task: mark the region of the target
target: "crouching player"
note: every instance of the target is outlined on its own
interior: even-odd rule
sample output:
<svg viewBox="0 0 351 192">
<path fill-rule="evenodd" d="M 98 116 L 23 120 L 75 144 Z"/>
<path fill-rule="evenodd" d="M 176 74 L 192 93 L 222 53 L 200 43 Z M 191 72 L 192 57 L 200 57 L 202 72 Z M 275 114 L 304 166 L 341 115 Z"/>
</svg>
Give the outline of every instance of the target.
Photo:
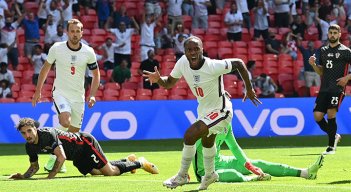
<svg viewBox="0 0 351 192">
<path fill-rule="evenodd" d="M 129 171 L 133 172 L 136 169 L 141 168 L 150 173 L 154 174 L 158 174 L 158 170 L 156 166 L 143 158 L 136 159 L 134 155 L 129 156 L 129 158 L 115 161 L 108 161 L 104 154 L 102 149 L 98 142 L 91 134 L 78 132 L 76 133 L 67 132 L 54 128 L 44 128 L 38 129 L 39 125 L 37 122 L 30 118 L 22 118 L 19 122 L 17 129 L 26 141 L 26 151 L 29 156 L 30 166 L 24 174 L 16 173 L 11 175 L 9 179 L 23 179 L 32 177 L 39 169 L 38 159 L 38 155 L 43 153 L 47 154 L 49 153 L 54 154 L 57 158 L 53 168 L 49 173 L 47 178 L 50 179 L 54 178 L 59 171 L 65 160 L 73 161 L 73 165 L 84 175 L 89 173 L 94 175 L 117 176 Z"/>
</svg>

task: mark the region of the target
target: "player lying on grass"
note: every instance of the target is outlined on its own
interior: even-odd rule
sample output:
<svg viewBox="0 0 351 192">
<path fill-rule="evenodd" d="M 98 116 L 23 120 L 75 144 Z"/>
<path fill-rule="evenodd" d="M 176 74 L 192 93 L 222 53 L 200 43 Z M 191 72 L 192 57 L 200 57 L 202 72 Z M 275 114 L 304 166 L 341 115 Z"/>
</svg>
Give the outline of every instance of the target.
<svg viewBox="0 0 351 192">
<path fill-rule="evenodd" d="M 274 163 L 261 160 L 249 160 L 245 154 L 237 143 L 233 134 L 231 125 L 229 125 L 226 133 L 218 134 L 215 141 L 217 148 L 217 152 L 215 158 L 215 169 L 219 176 L 219 182 L 240 182 L 251 181 L 270 180 L 271 176 L 282 177 L 302 177 L 308 179 L 316 179 L 318 170 L 322 165 L 324 156 L 322 155 L 319 156 L 316 162 L 307 168 L 295 168 L 285 164 Z M 201 176 L 205 175 L 204 174 L 203 160 L 201 139 L 196 142 L 196 154 L 193 160 L 193 168 L 198 181 L 201 181 Z M 220 146 L 225 143 L 234 156 L 226 156 L 220 154 Z M 247 176 L 252 173 L 249 171 L 251 166 L 255 167 L 257 171 L 255 176 Z M 259 174 L 263 172 L 263 170 L 264 174 Z"/>
<path fill-rule="evenodd" d="M 38 129 L 39 123 L 30 118 L 22 118 L 19 122 L 17 129 L 26 141 L 26 151 L 29 156 L 30 166 L 24 174 L 17 173 L 10 176 L 10 179 L 23 179 L 32 177 L 39 169 L 38 158 L 38 154 L 46 153 L 45 154 L 51 153 L 57 156 L 57 158 L 53 168 L 49 173 L 47 178 L 50 179 L 55 177 L 65 160 L 69 160 L 73 161 L 73 165 L 84 175 L 89 173 L 93 175 L 118 176 L 126 172 L 132 171 L 136 169 L 141 168 L 150 173 L 154 174 L 158 174 L 158 170 L 156 166 L 142 157 L 137 160 L 134 155 L 130 155 L 127 159 L 123 159 L 115 161 L 108 161 L 104 154 L 102 149 L 98 142 L 91 134 L 79 132 L 75 133 L 67 132 L 54 128 L 44 128 Z"/>
</svg>

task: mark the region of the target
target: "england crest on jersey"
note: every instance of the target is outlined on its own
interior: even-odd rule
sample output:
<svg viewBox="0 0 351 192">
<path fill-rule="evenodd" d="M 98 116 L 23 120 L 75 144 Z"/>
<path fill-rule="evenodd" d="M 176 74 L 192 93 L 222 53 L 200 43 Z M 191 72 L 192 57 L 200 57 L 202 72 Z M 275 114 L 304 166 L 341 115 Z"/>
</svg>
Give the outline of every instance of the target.
<svg viewBox="0 0 351 192">
<path fill-rule="evenodd" d="M 194 81 L 195 83 L 199 83 L 200 81 L 200 75 L 193 75 Z"/>
</svg>

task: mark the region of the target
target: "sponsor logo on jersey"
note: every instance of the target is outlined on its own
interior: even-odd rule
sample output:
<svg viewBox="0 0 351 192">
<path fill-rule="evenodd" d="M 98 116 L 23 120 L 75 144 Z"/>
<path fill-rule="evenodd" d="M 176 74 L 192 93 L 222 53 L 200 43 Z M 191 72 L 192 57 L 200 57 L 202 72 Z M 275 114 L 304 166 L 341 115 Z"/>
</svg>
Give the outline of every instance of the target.
<svg viewBox="0 0 351 192">
<path fill-rule="evenodd" d="M 200 81 L 200 75 L 193 75 L 194 81 L 195 83 L 199 83 Z"/>
<path fill-rule="evenodd" d="M 329 57 L 333 57 L 335 55 L 332 53 L 328 53 L 327 57 L 328 56 Z"/>
<path fill-rule="evenodd" d="M 71 55 L 71 62 L 74 63 L 76 62 L 77 58 L 77 56 L 75 55 Z"/>
</svg>

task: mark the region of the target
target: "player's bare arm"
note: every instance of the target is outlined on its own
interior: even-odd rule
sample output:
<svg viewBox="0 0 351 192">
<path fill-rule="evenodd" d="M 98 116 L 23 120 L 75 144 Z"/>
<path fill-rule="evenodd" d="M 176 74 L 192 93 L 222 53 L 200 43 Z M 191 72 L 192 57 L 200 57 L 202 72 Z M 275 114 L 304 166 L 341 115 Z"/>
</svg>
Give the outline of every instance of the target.
<svg viewBox="0 0 351 192">
<path fill-rule="evenodd" d="M 337 79 L 337 85 L 344 87 L 347 85 L 348 81 L 350 81 L 351 79 L 351 74 L 349 74 L 341 78 Z"/>
<path fill-rule="evenodd" d="M 50 179 L 54 178 L 55 176 L 60 170 L 63 164 L 66 159 L 66 156 L 62 146 L 60 145 L 58 145 L 54 150 L 54 156 L 55 154 L 57 158 L 54 165 L 52 170 L 50 172 L 47 178 Z"/>
<path fill-rule="evenodd" d="M 94 106 L 96 102 L 95 97 L 97 91 L 100 84 L 100 73 L 98 68 L 93 70 L 92 71 L 92 76 L 93 74 L 92 82 L 90 90 L 90 92 L 88 107 L 90 108 Z"/>
<path fill-rule="evenodd" d="M 39 165 L 37 160 L 36 162 L 32 162 L 31 161 L 30 166 L 26 172 L 22 175 L 21 173 L 17 173 L 13 174 L 8 178 L 13 179 L 24 179 L 32 177 L 39 169 Z"/>
<path fill-rule="evenodd" d="M 36 106 L 37 102 L 38 103 L 41 96 L 41 90 L 45 81 L 50 70 L 52 65 L 45 61 L 45 62 L 39 74 L 38 80 L 35 92 L 32 99 L 32 106 Z"/>
<path fill-rule="evenodd" d="M 245 64 L 244 63 L 241 59 L 233 59 L 231 60 L 232 66 L 232 71 L 238 70 L 245 84 L 246 92 L 245 97 L 244 95 L 243 101 L 245 101 L 248 97 L 256 107 L 258 104 L 262 104 L 262 102 L 258 99 L 256 94 L 253 88 L 250 80 L 249 77 L 248 71 Z"/>
<path fill-rule="evenodd" d="M 314 53 L 309 59 L 309 63 L 313 68 L 316 73 L 320 75 L 323 75 L 323 67 L 321 66 L 316 65 L 315 60 L 316 62 L 316 58 Z"/>
<path fill-rule="evenodd" d="M 169 89 L 173 87 L 176 83 L 178 80 L 177 78 L 173 78 L 173 77 L 169 75 L 170 76 L 165 76 L 161 77 L 159 72 L 156 66 L 155 69 L 154 67 L 155 72 L 143 71 L 143 77 L 144 77 L 148 78 L 146 80 L 150 82 L 150 84 L 154 83 L 158 83 L 161 86 L 167 89 Z"/>
</svg>

